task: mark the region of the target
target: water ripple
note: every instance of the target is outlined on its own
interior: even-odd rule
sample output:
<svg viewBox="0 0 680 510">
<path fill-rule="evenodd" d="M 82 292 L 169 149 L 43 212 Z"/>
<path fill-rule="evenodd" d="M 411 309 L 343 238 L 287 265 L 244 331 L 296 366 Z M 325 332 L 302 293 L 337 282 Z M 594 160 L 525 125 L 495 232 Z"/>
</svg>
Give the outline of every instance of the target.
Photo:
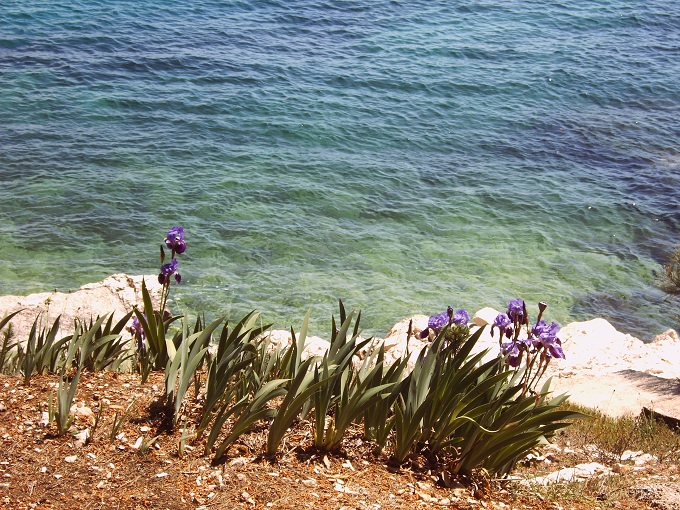
<svg viewBox="0 0 680 510">
<path fill-rule="evenodd" d="M 376 3 L 309 0 L 169 3 L 123 2 L 108 6 L 83 0 L 72 2 L 8 2 L 0 14 L 0 113 L 0 234 L 4 239 L 0 268 L 4 293 L 74 287 L 114 272 L 155 272 L 156 244 L 170 225 L 183 223 L 191 239 L 175 304 L 234 314 L 260 308 L 283 327 L 296 322 L 310 306 L 319 326 L 339 298 L 366 310 L 366 328 L 377 331 L 408 314 L 439 310 L 444 302 L 468 307 L 501 306 L 518 294 L 530 301 L 550 300 L 554 318 L 563 321 L 602 314 L 620 327 L 645 337 L 671 325 L 668 305 L 659 302 L 653 279 L 680 234 L 680 153 L 676 144 L 680 136 L 680 10 L 668 0 L 631 5 L 622 1 L 508 4 L 491 0 L 458 5 L 447 2 Z"/>
</svg>

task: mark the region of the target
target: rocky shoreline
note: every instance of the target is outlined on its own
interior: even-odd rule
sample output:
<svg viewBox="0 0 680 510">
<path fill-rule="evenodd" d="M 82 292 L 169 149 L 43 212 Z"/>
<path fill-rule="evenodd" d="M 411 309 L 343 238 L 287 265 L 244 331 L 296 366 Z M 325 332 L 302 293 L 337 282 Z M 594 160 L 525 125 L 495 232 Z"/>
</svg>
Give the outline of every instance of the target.
<svg viewBox="0 0 680 510">
<path fill-rule="evenodd" d="M 59 336 L 72 334 L 75 318 L 85 321 L 114 312 L 114 320 L 120 319 L 132 310 L 134 306 L 142 304 L 142 282 L 145 282 L 155 306 L 159 306 L 162 287 L 158 282 L 157 275 L 140 275 L 114 274 L 99 282 L 87 284 L 75 290 L 67 292 L 56 291 L 32 294 L 25 296 L 16 296 L 12 295 L 0 296 L 0 319 L 5 316 L 18 310 L 23 310 L 10 321 L 16 338 L 27 338 L 36 318 L 39 314 L 41 327 L 50 326 L 60 316 Z"/>
<path fill-rule="evenodd" d="M 676 331 L 668 330 L 648 343 L 618 331 L 604 319 L 597 318 L 589 321 L 571 323 L 562 327 L 559 335 L 567 359 L 554 359 L 546 375 L 552 377 L 552 388 L 557 393 L 569 393 L 571 400 L 614 416 L 630 413 L 636 414 L 645 408 L 680 420 L 680 339 Z M 21 308 L 21 312 L 10 322 L 17 338 L 27 338 L 36 316 L 41 315 L 43 328 L 60 316 L 60 335 L 71 334 L 75 317 L 87 321 L 92 317 L 113 312 L 115 321 L 131 311 L 135 304 L 141 304 L 141 290 L 143 279 L 156 305 L 160 301 L 161 288 L 155 275 L 135 276 L 115 274 L 99 282 L 85 285 L 70 293 L 53 292 L 34 294 L 27 296 L 0 296 L 0 318 Z M 427 327 L 428 315 L 416 315 L 395 325 L 383 339 L 375 339 L 376 344 L 384 341 L 387 362 L 402 356 L 405 352 L 408 327 L 411 321 L 415 335 Z M 474 315 L 472 329 L 491 324 L 499 311 L 486 307 Z M 478 343 L 478 350 L 489 349 L 489 357 L 498 353 L 498 338 L 492 338 L 487 326 Z M 308 337 L 306 348 L 309 354 L 322 354 L 328 346 L 327 340 L 317 337 Z M 290 342 L 290 333 L 285 330 L 274 330 L 270 337 L 273 343 Z M 413 361 L 425 343 L 411 336 L 408 346 Z"/>
</svg>

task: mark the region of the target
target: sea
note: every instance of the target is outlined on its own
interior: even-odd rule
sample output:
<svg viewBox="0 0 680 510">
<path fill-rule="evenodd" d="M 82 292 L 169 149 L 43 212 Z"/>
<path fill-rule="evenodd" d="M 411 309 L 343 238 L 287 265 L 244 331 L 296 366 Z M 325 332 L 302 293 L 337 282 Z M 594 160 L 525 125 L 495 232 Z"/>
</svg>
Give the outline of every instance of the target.
<svg viewBox="0 0 680 510">
<path fill-rule="evenodd" d="M 182 225 L 188 247 L 178 258 L 182 281 L 169 287 L 172 311 L 235 320 L 253 309 L 276 328 L 297 330 L 309 310 L 312 333 L 327 336 L 340 299 L 348 310 L 360 310 L 363 334 L 383 336 L 395 322 L 415 314 L 436 314 L 450 306 L 474 312 L 487 305 L 503 311 L 510 299 L 523 298 L 532 317 L 540 300 L 549 304 L 544 318 L 564 324 L 603 316 L 619 330 L 647 340 L 679 323 L 680 305 L 659 289 L 658 281 L 671 252 L 680 244 L 680 4 L 675 0 L 576 0 L 565 2 L 494 0 L 366 0 L 176 1 L 172 0 L 64 1 L 3 0 L 0 6 L 0 294 L 24 294 L 57 290 L 65 292 L 115 273 L 158 275 L 162 242 L 169 228 Z"/>
</svg>

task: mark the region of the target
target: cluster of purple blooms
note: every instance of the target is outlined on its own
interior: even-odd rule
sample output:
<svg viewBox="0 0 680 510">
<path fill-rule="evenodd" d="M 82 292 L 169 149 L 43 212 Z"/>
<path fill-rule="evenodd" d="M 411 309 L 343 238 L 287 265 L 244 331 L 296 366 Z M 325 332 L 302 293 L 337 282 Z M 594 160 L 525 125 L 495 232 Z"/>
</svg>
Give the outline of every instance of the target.
<svg viewBox="0 0 680 510">
<path fill-rule="evenodd" d="M 178 284 L 181 282 L 181 276 L 178 270 L 178 262 L 174 255 L 185 253 L 187 246 L 184 237 L 184 229 L 179 226 L 174 226 L 169 231 L 164 241 L 167 248 L 171 249 L 172 253 L 170 262 L 166 264 L 162 264 L 158 278 L 159 283 L 163 285 L 168 285 L 170 281 L 170 277 L 174 275 L 175 279 Z"/>
<path fill-rule="evenodd" d="M 466 325 L 471 321 L 467 311 L 463 309 L 458 310 L 454 312 L 452 307 L 448 306 L 446 311 L 430 317 L 428 323 L 428 327 L 419 333 L 419 338 L 423 339 L 429 337 L 431 330 L 436 335 L 446 326 L 451 324 Z"/>
<path fill-rule="evenodd" d="M 514 299 L 509 303 L 507 312 L 499 314 L 494 321 L 491 330 L 492 337 L 497 327 L 500 333 L 501 351 L 507 358 L 508 364 L 513 367 L 519 367 L 524 352 L 533 353 L 541 351 L 546 362 L 553 358 L 566 358 L 561 345 L 561 341 L 557 336 L 561 327 L 555 322 L 548 324 L 540 318 L 547 307 L 545 303 L 539 303 L 539 314 L 535 325 L 529 329 L 529 321 L 525 302 L 520 299 Z M 508 338 L 509 342 L 502 342 L 503 338 Z M 525 331 L 524 335 L 520 338 L 521 331 Z"/>
</svg>

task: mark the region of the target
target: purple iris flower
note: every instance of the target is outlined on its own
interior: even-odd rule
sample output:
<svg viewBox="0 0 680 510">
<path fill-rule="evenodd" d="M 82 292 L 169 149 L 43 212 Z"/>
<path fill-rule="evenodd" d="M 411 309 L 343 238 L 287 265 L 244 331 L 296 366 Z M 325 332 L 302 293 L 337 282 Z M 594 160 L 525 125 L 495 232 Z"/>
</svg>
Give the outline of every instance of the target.
<svg viewBox="0 0 680 510">
<path fill-rule="evenodd" d="M 445 326 L 449 324 L 453 316 L 453 309 L 449 306 L 446 311 L 436 315 L 430 316 L 428 323 L 428 327 L 419 333 L 419 338 L 423 339 L 429 336 L 430 328 L 436 334 Z"/>
<path fill-rule="evenodd" d="M 463 309 L 459 309 L 461 310 L 457 310 L 453 316 L 452 322 L 459 325 L 467 325 L 470 321 L 470 317 L 467 311 Z"/>
<path fill-rule="evenodd" d="M 532 334 L 536 337 L 542 339 L 551 339 L 556 337 L 560 329 L 560 327 L 557 323 L 553 322 L 549 325 L 544 321 L 540 320 L 532 329 Z"/>
<path fill-rule="evenodd" d="M 494 321 L 494 322 L 493 326 L 499 328 L 504 329 L 511 325 L 512 321 L 508 315 L 509 314 L 503 313 L 499 313 L 501 314 L 498 314 Z"/>
<path fill-rule="evenodd" d="M 161 266 L 160 273 L 158 277 L 159 284 L 165 285 L 169 280 L 170 276 L 175 275 L 175 279 L 179 285 L 181 281 L 181 276 L 178 272 L 178 262 L 176 259 L 172 259 L 170 262 Z"/>
<path fill-rule="evenodd" d="M 493 337 L 494 328 L 499 328 L 501 338 L 503 337 L 507 329 L 511 326 L 512 322 L 507 313 L 501 313 L 497 315 L 491 328 L 491 336 Z"/>
<path fill-rule="evenodd" d="M 186 248 L 186 243 L 184 239 L 184 229 L 179 226 L 174 226 L 169 230 L 167 235 L 165 239 L 165 243 L 167 247 L 173 251 L 173 253 L 181 254 L 185 252 Z"/>
<path fill-rule="evenodd" d="M 136 316 L 133 320 L 132 324 L 129 328 L 131 335 L 136 339 L 137 343 L 137 348 L 138 352 L 143 352 L 146 350 L 145 339 L 145 335 L 144 330 L 138 318 Z"/>
<path fill-rule="evenodd" d="M 551 341 L 544 344 L 548 347 L 548 352 L 551 357 L 565 359 L 566 357 L 561 345 L 561 341 L 559 338 L 555 338 Z"/>
<path fill-rule="evenodd" d="M 501 351 L 503 355 L 508 356 L 507 363 L 514 368 L 518 367 L 520 363 L 521 357 L 521 351 L 519 342 L 512 341 L 503 343 L 501 347 Z"/>
<path fill-rule="evenodd" d="M 553 322 L 549 325 L 544 321 L 540 320 L 532 329 L 532 333 L 534 336 L 534 345 L 537 347 L 544 346 L 547 350 L 551 357 L 564 359 L 565 355 L 561 345 L 561 340 L 557 337 L 560 327 L 557 323 Z"/>
<path fill-rule="evenodd" d="M 143 328 L 138 318 L 136 316 L 133 320 L 132 324 L 129 328 L 129 330 L 132 336 L 137 337 L 144 339 L 145 335 Z"/>
<path fill-rule="evenodd" d="M 522 353 L 530 348 L 532 344 L 531 340 L 525 338 L 503 343 L 501 346 L 501 351 L 504 355 L 508 355 L 508 364 L 515 368 L 519 366 Z"/>
<path fill-rule="evenodd" d="M 515 299 L 510 301 L 508 308 L 507 314 L 512 321 L 518 324 L 523 324 L 525 320 L 525 309 L 526 309 L 524 301 L 521 299 Z"/>
</svg>

